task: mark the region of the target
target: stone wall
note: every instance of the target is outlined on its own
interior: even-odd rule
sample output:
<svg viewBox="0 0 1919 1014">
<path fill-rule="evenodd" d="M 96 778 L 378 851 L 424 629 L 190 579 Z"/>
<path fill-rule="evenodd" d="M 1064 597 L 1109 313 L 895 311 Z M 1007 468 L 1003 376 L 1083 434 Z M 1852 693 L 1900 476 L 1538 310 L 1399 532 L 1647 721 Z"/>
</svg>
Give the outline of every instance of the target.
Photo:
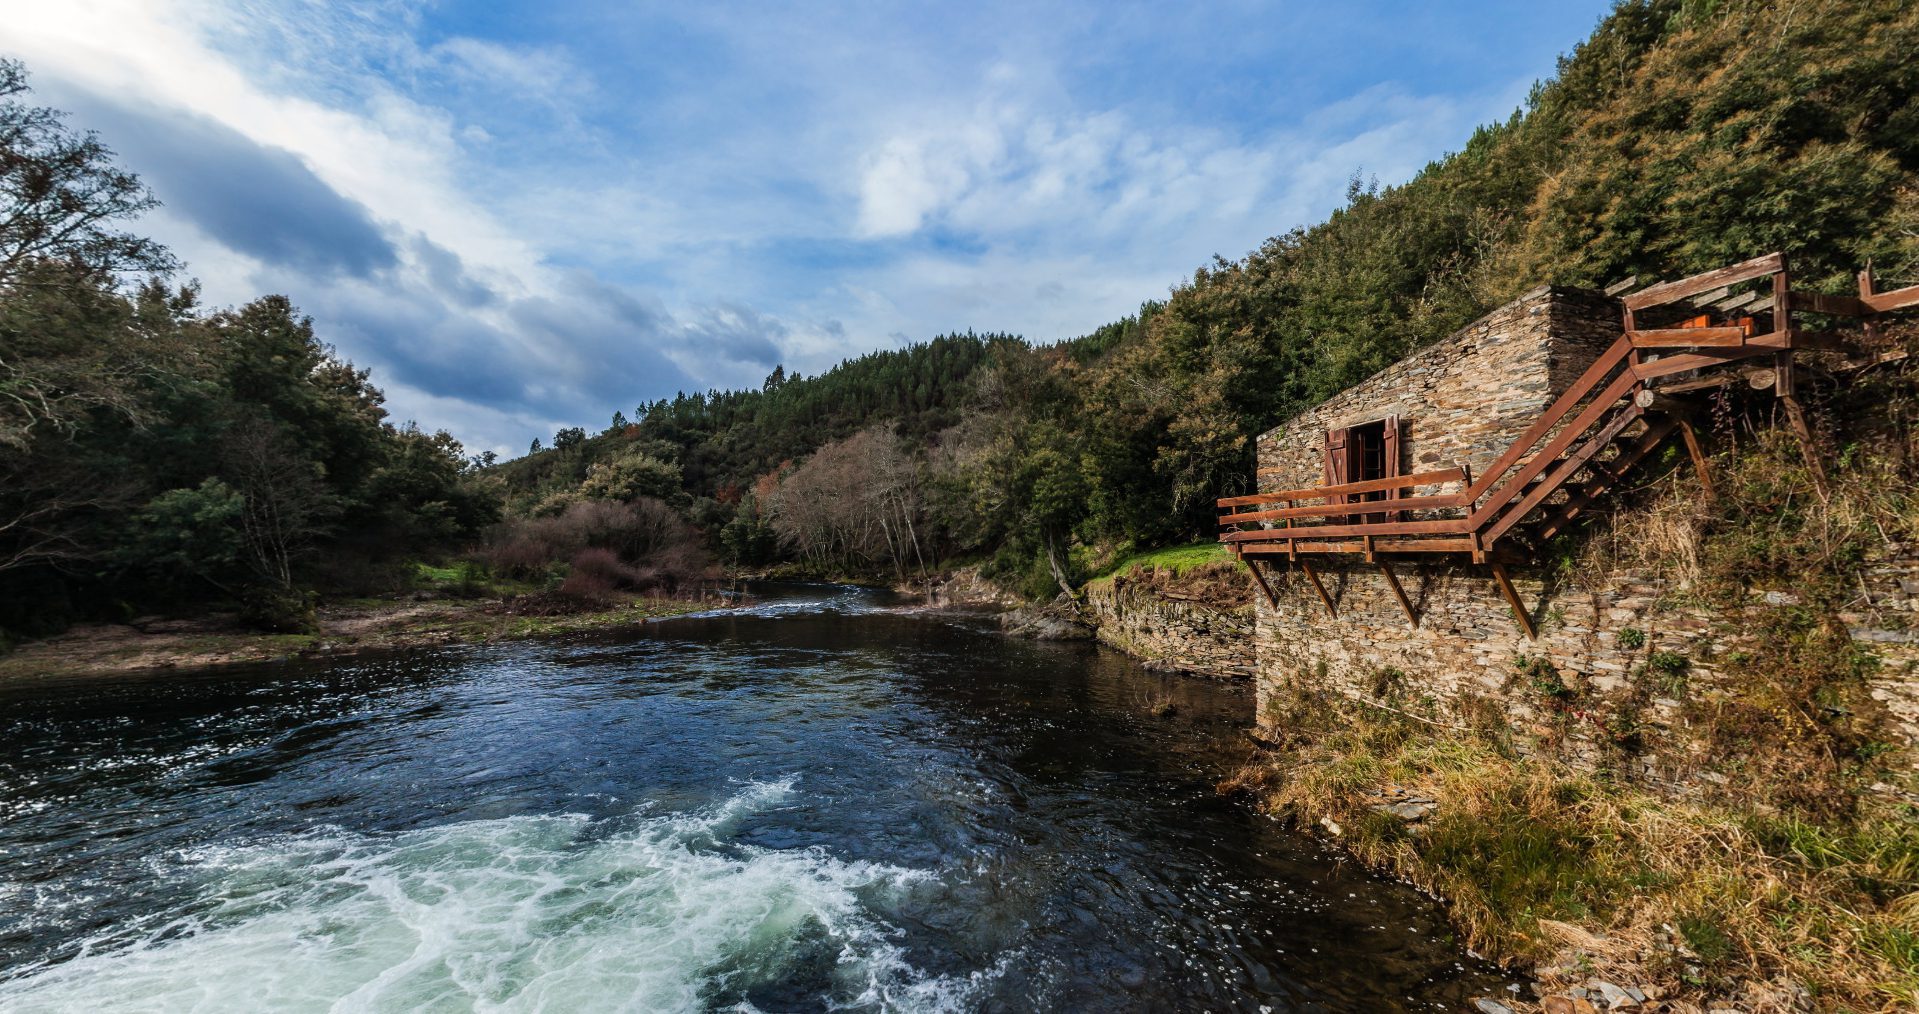
<svg viewBox="0 0 1919 1014">
<path fill-rule="evenodd" d="M 1750 646 L 1751 629 L 1650 574 L 1589 574 L 1549 581 L 1541 570 L 1510 568 L 1539 636 L 1527 640 L 1485 568 L 1460 561 L 1397 558 L 1391 562 L 1415 608 L 1419 624 L 1412 626 L 1376 567 L 1347 557 L 1317 561 L 1339 614 L 1331 618 L 1312 587 L 1280 558 L 1267 557 L 1278 606 L 1256 600 L 1255 644 L 1258 707 L 1296 684 L 1330 687 L 1355 698 L 1394 702 L 1441 717 L 1492 707 L 1529 742 L 1551 741 L 1576 764 L 1629 764 L 1636 776 L 1680 786 L 1702 774 L 1711 760 L 1660 749 L 1672 727 L 1684 721 L 1683 695 L 1710 691 L 1723 680 L 1717 661 Z M 1621 322 L 1617 302 L 1587 290 L 1541 287 L 1259 437 L 1257 447 L 1261 491 L 1307 487 L 1322 483 L 1325 432 L 1397 415 L 1401 418 L 1402 474 L 1467 464 L 1480 475 L 1617 336 Z M 1919 548 L 1895 547 L 1867 570 L 1857 610 L 1844 616 L 1855 639 L 1882 660 L 1872 689 L 1909 745 L 1919 740 Z M 1625 757 L 1615 749 L 1622 709 L 1650 748 Z M 1791 608 L 1792 595 L 1776 591 L 1757 595 L 1754 608 Z M 1685 659 L 1684 674 L 1657 671 L 1654 652 Z M 1557 680 L 1574 692 L 1557 700 L 1549 694 Z"/>
<path fill-rule="evenodd" d="M 1166 597 L 1150 586 L 1121 575 L 1087 585 L 1082 615 L 1094 628 L 1097 639 L 1142 660 L 1148 666 L 1220 678 L 1247 679 L 1255 675 L 1254 618 L 1251 606 L 1227 607 Z"/>
<path fill-rule="evenodd" d="M 1478 475 L 1617 337 L 1621 317 L 1617 302 L 1580 288 L 1540 287 L 1491 312 L 1445 340 L 1415 354 L 1257 438 L 1257 467 L 1281 471 L 1259 479 L 1262 491 L 1313 486 L 1322 482 L 1325 432 L 1397 415 L 1402 420 L 1402 474 L 1429 471 L 1467 462 Z M 1407 495 L 1441 492 L 1431 486 Z"/>
<path fill-rule="evenodd" d="M 1539 572 L 1513 567 L 1514 582 L 1537 627 L 1538 640 L 1527 640 L 1483 566 L 1446 562 L 1392 564 L 1420 618 L 1414 628 L 1374 567 L 1329 561 L 1320 572 L 1339 614 L 1330 618 L 1309 582 L 1279 565 L 1268 570 L 1280 603 L 1257 600 L 1257 700 L 1262 716 L 1269 699 L 1302 682 L 1364 700 L 1392 700 L 1444 719 L 1465 713 L 1468 701 L 1498 709 L 1515 731 L 1557 742 L 1563 758 L 1586 767 L 1627 763 L 1636 777 L 1681 786 L 1717 760 L 1664 750 L 1682 717 L 1684 695 L 1710 692 L 1721 682 L 1720 661 L 1752 646 L 1749 625 L 1709 608 L 1657 577 L 1627 571 L 1548 583 Z M 1871 688 L 1908 744 L 1919 744 L 1919 555 L 1901 546 L 1868 570 L 1859 610 L 1845 616 L 1855 639 L 1882 659 Z M 1643 748 L 1627 759 L 1606 749 L 1619 730 L 1601 724 L 1629 700 Z M 1551 675 L 1576 693 L 1571 713 L 1556 707 L 1537 675 L 1518 664 L 1527 658 L 1551 662 Z M 1789 608 L 1797 602 L 1789 593 L 1771 592 L 1756 594 L 1754 608 Z M 1656 652 L 1669 652 L 1686 660 L 1683 673 L 1663 672 L 1648 663 Z"/>
</svg>

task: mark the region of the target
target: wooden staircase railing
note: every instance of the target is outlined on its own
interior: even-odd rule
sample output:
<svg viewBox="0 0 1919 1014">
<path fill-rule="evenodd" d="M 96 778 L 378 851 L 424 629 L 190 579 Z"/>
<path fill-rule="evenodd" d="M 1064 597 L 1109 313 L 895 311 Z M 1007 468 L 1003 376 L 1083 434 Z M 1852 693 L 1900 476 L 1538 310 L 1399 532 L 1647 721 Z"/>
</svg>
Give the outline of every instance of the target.
<svg viewBox="0 0 1919 1014">
<path fill-rule="evenodd" d="M 1791 291 L 1785 256 L 1773 254 L 1692 277 L 1646 288 L 1624 297 L 1621 335 L 1475 479 L 1462 468 L 1218 499 L 1220 538 L 1241 558 L 1343 553 L 1362 554 L 1371 562 L 1381 553 L 1462 553 L 1481 563 L 1518 556 L 1501 545 L 1525 530 L 1535 543 L 1557 535 L 1673 433 L 1684 433 L 1697 465 L 1704 465 L 1680 402 L 1657 393 L 1652 382 L 1768 356 L 1777 379 L 1774 387 L 1812 454 L 1793 386 L 1793 353 L 1800 349 L 1845 347 L 1832 332 L 1804 332 L 1794 326 L 1794 310 L 1870 320 L 1879 314 L 1919 305 L 1919 287 L 1876 293 L 1869 272 L 1861 272 L 1859 298 Z M 1771 277 L 1771 295 L 1727 297 L 1732 287 Z M 1641 327 L 1639 322 L 1676 311 L 1689 315 L 1682 326 Z M 1755 315 L 1770 310 L 1771 331 L 1753 334 Z M 1744 316 L 1714 327 L 1710 318 L 1736 311 Z M 1383 493 L 1388 499 L 1353 502 L 1354 497 Z M 1420 487 L 1441 487 L 1442 492 L 1404 495 Z M 1695 380 L 1675 387 L 1704 386 Z"/>
</svg>

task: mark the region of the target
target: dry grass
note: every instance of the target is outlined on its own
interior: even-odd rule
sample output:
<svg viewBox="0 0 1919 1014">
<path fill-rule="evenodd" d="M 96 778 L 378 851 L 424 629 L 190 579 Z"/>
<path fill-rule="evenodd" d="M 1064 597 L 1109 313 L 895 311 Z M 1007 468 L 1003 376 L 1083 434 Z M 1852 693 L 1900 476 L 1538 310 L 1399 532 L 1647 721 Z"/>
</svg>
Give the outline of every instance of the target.
<svg viewBox="0 0 1919 1014">
<path fill-rule="evenodd" d="M 1343 829 L 1345 844 L 1360 860 L 1418 884 L 1448 901 L 1454 922 L 1473 948 L 1496 957 L 1521 962 L 1546 961 L 1568 945 L 1567 926 L 1604 937 L 1597 957 L 1631 964 L 1631 974 L 1674 998 L 1737 997 L 1754 1010 L 1780 977 L 1807 985 L 1821 1009 L 1905 1011 L 1919 1004 L 1919 828 L 1912 815 L 1881 803 L 1844 821 L 1820 822 L 1699 802 L 1674 801 L 1511 755 L 1482 733 L 1439 733 L 1381 710 L 1316 694 L 1272 715 L 1287 748 L 1282 764 L 1250 767 L 1226 789 L 1255 791 L 1270 810 L 1312 827 L 1328 817 Z M 1430 819 L 1413 826 L 1371 808 L 1389 786 L 1415 785 L 1441 803 Z"/>
</svg>

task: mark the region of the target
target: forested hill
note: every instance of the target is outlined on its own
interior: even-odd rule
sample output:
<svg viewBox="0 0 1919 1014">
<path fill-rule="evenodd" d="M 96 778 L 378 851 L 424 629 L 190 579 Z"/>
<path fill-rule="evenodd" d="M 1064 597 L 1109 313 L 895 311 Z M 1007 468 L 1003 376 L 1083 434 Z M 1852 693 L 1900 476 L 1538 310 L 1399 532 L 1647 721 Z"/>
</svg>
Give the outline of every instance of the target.
<svg viewBox="0 0 1919 1014">
<path fill-rule="evenodd" d="M 1619 5 L 1506 122 L 1487 125 L 1405 185 L 1380 189 L 1353 184 L 1347 205 L 1321 224 L 1280 234 L 1239 260 L 1216 260 L 1133 317 L 1072 342 L 1031 349 L 1002 340 L 975 341 L 958 368 L 902 368 L 940 344 L 858 360 L 822 377 L 645 406 L 623 439 L 672 468 L 702 525 L 739 530 L 780 520 L 771 496 L 792 480 L 791 511 L 826 475 L 804 475 L 804 455 L 862 423 L 897 431 L 895 452 L 915 462 L 913 499 L 924 534 L 944 553 L 984 553 L 1040 590 L 1051 580 L 1047 556 L 1091 564 L 1122 549 L 1194 537 L 1209 530 L 1210 499 L 1250 482 L 1250 437 L 1539 283 L 1596 284 L 1629 274 L 1672 277 L 1784 249 L 1801 275 L 1836 288 L 1868 260 L 1888 279 L 1919 277 L 1919 8 L 1899 0 L 1820 4 L 1630 0 Z M 734 544 L 858 564 L 886 554 L 879 537 L 791 517 L 774 540 Z M 517 464 L 515 501 L 527 505 L 562 490 L 526 479 L 583 475 L 622 442 L 608 437 L 568 466 Z M 736 494 L 754 468 L 763 471 L 759 497 Z M 851 486 L 833 493 L 850 507 L 861 502 Z M 877 383 L 890 356 L 903 367 Z"/>
<path fill-rule="evenodd" d="M 536 440 L 527 456 L 500 464 L 496 472 L 521 496 L 512 504 L 520 513 L 536 509 L 544 496 L 579 483 L 594 464 L 645 458 L 664 475 L 671 475 L 670 489 L 700 496 L 737 499 L 739 490 L 781 463 L 804 457 L 822 446 L 882 421 L 918 443 L 957 424 L 976 369 L 996 356 L 1026 354 L 1026 345 L 1014 335 L 965 333 L 945 335 L 901 349 L 876 351 L 844 362 L 816 377 L 788 376 L 780 367 L 757 389 L 685 393 L 639 406 L 633 420 L 616 411 L 605 430 L 589 435 L 583 428 L 561 429 L 547 448 Z"/>
<path fill-rule="evenodd" d="M 1805 4 L 1631 0 L 1618 6 L 1507 121 L 1486 126 L 1400 187 L 1360 186 L 1328 221 L 1278 235 L 1238 260 L 1215 260 L 1123 320 L 1053 345 L 972 332 L 864 356 L 814 377 L 770 376 L 759 390 L 690 394 L 637 406 L 595 433 L 570 428 L 522 459 L 467 461 L 454 438 L 391 425 L 372 377 L 338 358 L 289 293 L 225 311 L 200 307 L 195 289 L 164 284 L 174 259 L 126 226 L 155 202 L 98 138 L 29 100 L 25 68 L 0 60 L 0 634 L 53 630 L 76 618 L 239 603 L 265 625 L 310 625 L 314 597 L 391 590 L 419 558 L 461 554 L 518 582 L 633 587 L 707 575 L 707 552 L 742 567 L 799 561 L 820 572 L 906 574 L 969 556 L 1035 595 L 1100 568 L 1120 553 L 1209 534 L 1212 500 L 1251 482 L 1251 437 L 1539 283 L 1595 284 L 1626 275 L 1673 277 L 1784 249 L 1806 283 L 1841 290 L 1851 269 L 1870 261 L 1888 284 L 1919 281 L 1919 10 L 1903 0 Z"/>
</svg>

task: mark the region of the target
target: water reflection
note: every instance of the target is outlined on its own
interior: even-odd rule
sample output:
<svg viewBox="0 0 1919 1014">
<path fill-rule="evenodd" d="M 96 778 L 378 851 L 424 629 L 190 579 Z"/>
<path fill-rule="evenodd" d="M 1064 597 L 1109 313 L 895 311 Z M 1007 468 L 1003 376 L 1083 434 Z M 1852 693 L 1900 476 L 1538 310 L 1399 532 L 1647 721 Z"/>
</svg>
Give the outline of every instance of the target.
<svg viewBox="0 0 1919 1014">
<path fill-rule="evenodd" d="M 250 982 L 245 1007 L 307 1009 L 347 996 L 372 1007 L 585 1006 L 913 1009 L 1440 1009 L 1499 986 L 1484 970 L 1463 968 L 1430 902 L 1405 889 L 1376 881 L 1210 791 L 1221 765 L 1236 759 L 1251 703 L 1244 688 L 1159 675 L 1093 646 L 1008 641 L 982 620 L 927 612 L 856 588 L 778 589 L 751 610 L 662 622 L 634 634 L 158 677 L 0 687 L 0 987 L 0 1007 L 189 1006 Z"/>
</svg>

